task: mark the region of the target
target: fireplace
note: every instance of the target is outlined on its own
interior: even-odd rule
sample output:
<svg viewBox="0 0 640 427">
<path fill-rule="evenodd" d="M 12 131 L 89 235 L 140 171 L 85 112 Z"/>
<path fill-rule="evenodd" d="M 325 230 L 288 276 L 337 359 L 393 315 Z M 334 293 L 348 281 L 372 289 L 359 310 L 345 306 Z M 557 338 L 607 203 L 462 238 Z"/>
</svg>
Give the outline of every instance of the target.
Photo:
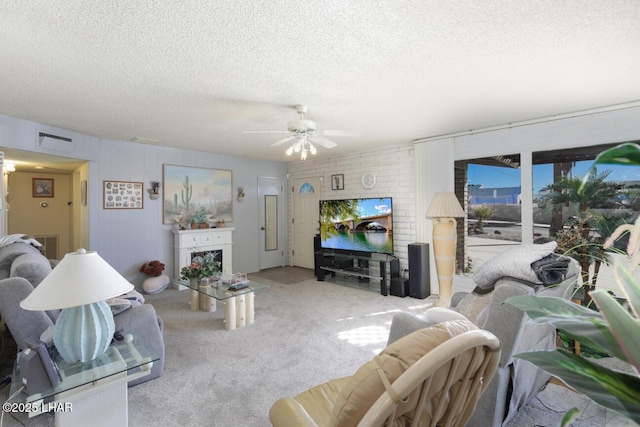
<svg viewBox="0 0 640 427">
<path fill-rule="evenodd" d="M 190 261 L 193 262 L 196 257 L 203 257 L 207 255 L 208 254 L 213 254 L 214 259 L 218 261 L 220 261 L 221 265 L 223 265 L 223 250 L 217 249 L 213 249 L 215 250 L 197 251 L 191 252 L 190 257 Z"/>
<path fill-rule="evenodd" d="M 233 270 L 232 261 L 232 232 L 235 228 L 223 227 L 225 228 L 209 229 L 179 230 L 173 230 L 174 236 L 174 278 L 179 279 L 181 269 L 191 263 L 194 257 L 210 253 L 214 253 L 221 262 L 221 273 L 232 274 Z"/>
</svg>

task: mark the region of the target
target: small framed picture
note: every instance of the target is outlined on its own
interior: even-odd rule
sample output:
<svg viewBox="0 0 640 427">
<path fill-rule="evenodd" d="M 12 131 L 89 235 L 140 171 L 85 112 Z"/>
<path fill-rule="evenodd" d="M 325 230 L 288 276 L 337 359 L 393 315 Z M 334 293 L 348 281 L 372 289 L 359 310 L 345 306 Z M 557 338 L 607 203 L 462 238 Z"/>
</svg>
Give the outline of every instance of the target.
<svg viewBox="0 0 640 427">
<path fill-rule="evenodd" d="M 32 178 L 32 197 L 39 197 L 54 198 L 54 179 L 44 178 Z"/>
<path fill-rule="evenodd" d="M 344 175 L 342 174 L 336 174 L 338 175 L 333 175 L 331 176 L 332 190 L 344 190 Z"/>
</svg>

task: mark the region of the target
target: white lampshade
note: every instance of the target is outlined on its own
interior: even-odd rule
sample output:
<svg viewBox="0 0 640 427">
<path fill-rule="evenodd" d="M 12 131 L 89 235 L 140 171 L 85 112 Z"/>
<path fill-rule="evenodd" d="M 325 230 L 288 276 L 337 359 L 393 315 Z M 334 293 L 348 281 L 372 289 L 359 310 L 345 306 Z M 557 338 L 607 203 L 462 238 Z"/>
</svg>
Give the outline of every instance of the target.
<svg viewBox="0 0 640 427">
<path fill-rule="evenodd" d="M 115 326 L 112 312 L 105 300 L 118 296 L 132 290 L 133 286 L 95 252 L 88 252 L 83 248 L 75 252 L 66 254 L 60 262 L 31 293 L 28 297 L 21 301 L 20 306 L 27 310 L 44 310 L 63 309 L 57 319 L 53 333 L 53 341 L 63 359 L 70 363 L 87 362 L 96 358 L 106 351 L 113 337 Z"/>
<path fill-rule="evenodd" d="M 431 218 L 441 218 L 445 217 L 447 218 L 466 217 L 465 213 L 456 196 L 453 192 L 437 192 L 427 210 L 426 217 Z"/>
<path fill-rule="evenodd" d="M 20 303 L 21 308 L 28 310 L 49 310 L 69 308 L 106 300 L 133 290 L 134 286 L 129 282 L 95 252 L 80 249 L 76 252 L 68 253 L 34 290 L 31 294 Z"/>
</svg>

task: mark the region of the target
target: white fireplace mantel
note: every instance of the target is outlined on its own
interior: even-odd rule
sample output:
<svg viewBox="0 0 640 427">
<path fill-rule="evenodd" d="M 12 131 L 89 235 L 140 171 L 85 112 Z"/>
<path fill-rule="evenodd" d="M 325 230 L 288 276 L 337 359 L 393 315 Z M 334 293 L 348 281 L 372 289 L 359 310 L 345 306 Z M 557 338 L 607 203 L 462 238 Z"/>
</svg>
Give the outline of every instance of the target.
<svg viewBox="0 0 640 427">
<path fill-rule="evenodd" d="M 224 228 L 195 229 L 191 230 L 171 230 L 174 234 L 174 273 L 179 279 L 181 269 L 191 263 L 191 253 L 198 252 L 220 250 L 222 251 L 222 272 L 231 274 L 233 272 L 232 255 L 232 231 L 236 228 Z"/>
</svg>

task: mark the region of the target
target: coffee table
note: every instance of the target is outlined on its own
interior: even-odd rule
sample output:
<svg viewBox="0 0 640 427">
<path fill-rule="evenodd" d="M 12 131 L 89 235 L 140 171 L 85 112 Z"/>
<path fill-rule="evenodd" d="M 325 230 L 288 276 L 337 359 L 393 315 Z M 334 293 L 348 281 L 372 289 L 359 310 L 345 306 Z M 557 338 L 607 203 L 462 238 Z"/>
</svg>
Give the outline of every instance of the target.
<svg viewBox="0 0 640 427">
<path fill-rule="evenodd" d="M 228 286 L 224 286 L 214 283 L 206 287 L 201 287 L 198 282 L 180 279 L 176 279 L 173 284 L 184 286 L 190 289 L 192 295 L 191 304 L 199 307 L 198 298 L 193 298 L 194 294 L 200 298 L 211 298 L 224 303 L 225 321 L 225 330 L 231 330 L 254 323 L 254 307 L 255 291 L 257 291 L 269 288 L 269 285 L 256 282 L 250 280 L 246 282 L 247 287 L 234 291 L 228 290 Z"/>
</svg>

